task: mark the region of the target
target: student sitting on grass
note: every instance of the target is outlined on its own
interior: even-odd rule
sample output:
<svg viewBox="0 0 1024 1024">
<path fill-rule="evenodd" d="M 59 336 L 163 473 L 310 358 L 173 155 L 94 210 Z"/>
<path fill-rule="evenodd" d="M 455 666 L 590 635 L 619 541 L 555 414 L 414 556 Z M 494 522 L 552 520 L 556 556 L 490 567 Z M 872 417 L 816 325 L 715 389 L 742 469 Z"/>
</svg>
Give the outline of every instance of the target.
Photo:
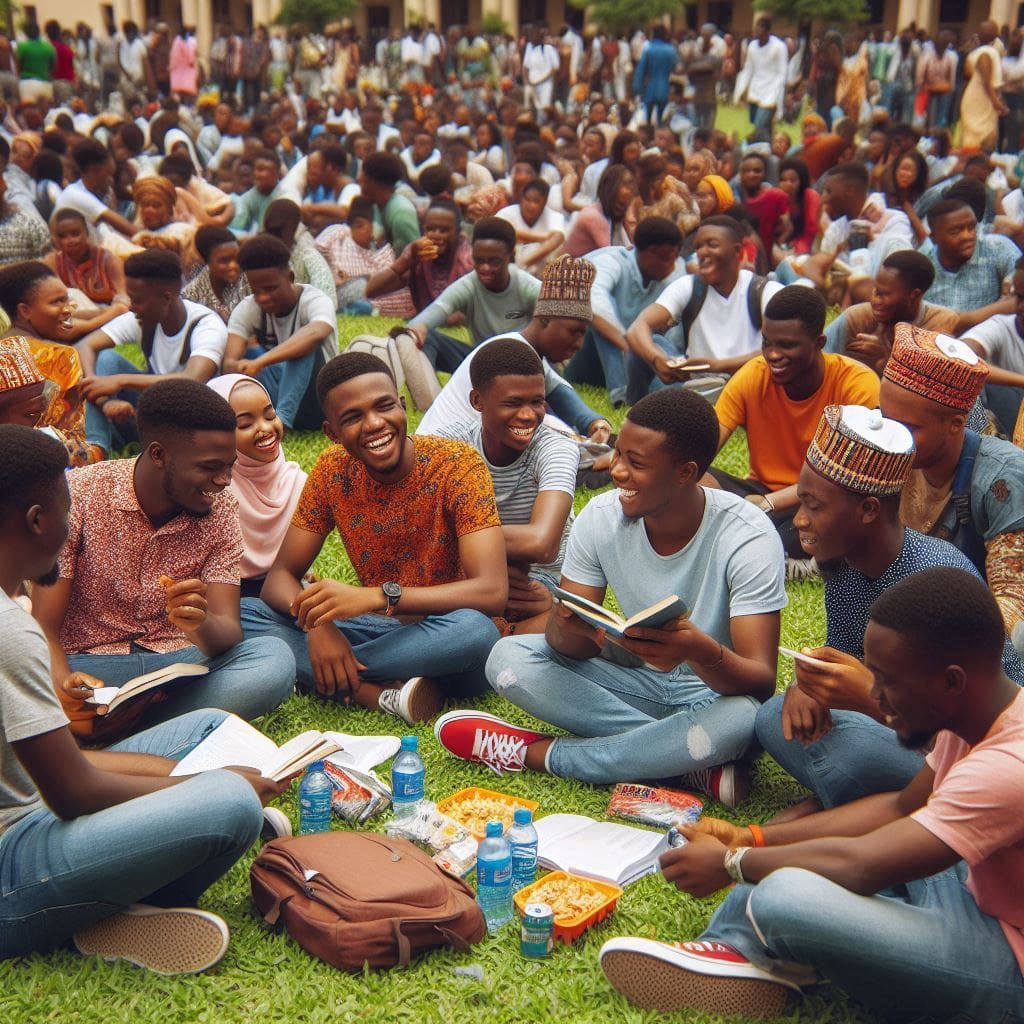
<svg viewBox="0 0 1024 1024">
<path fill-rule="evenodd" d="M 494 337 L 512 337 L 528 343 L 542 357 L 546 384 L 547 400 L 552 412 L 581 434 L 601 443 L 607 442 L 612 428 L 606 419 L 587 406 L 570 385 L 552 369 L 550 364 L 567 361 L 578 351 L 588 325 L 592 320 L 590 293 L 595 270 L 591 263 L 563 255 L 545 268 L 544 279 L 530 318 L 520 334 L 504 327 Z M 472 361 L 479 345 L 456 370 L 423 417 L 416 431 L 417 435 L 433 433 L 448 424 L 478 422 L 480 414 L 470 403 Z M 511 230 L 507 224 L 499 221 L 506 230 Z"/>
<path fill-rule="evenodd" d="M 181 298 L 181 263 L 178 254 L 158 249 L 132 255 L 125 263 L 126 288 L 132 308 L 81 341 L 77 346 L 85 376 L 80 390 L 89 401 L 85 410 L 88 442 L 108 454 L 139 438 L 134 423 L 138 394 L 169 375 L 204 382 L 219 371 L 228 335 L 223 322 L 211 309 Z M 143 370 L 115 350 L 115 345 L 132 344 L 141 347 L 147 365 Z"/>
<path fill-rule="evenodd" d="M 492 484 L 480 456 L 462 442 L 408 435 L 405 408 L 388 367 L 374 355 L 354 351 L 334 358 L 317 376 L 317 396 L 324 415 L 324 430 L 333 444 L 320 455 L 306 483 L 287 534 L 262 589 L 262 600 L 244 599 L 243 612 L 247 635 L 271 635 L 286 640 L 296 658 L 299 688 L 347 704 L 352 702 L 399 717 L 411 724 L 436 715 L 445 696 L 467 696 L 487 688 L 482 666 L 499 633 L 489 616 L 501 615 L 508 598 L 505 552 Z M 337 529 L 361 586 L 324 578 L 303 590 L 302 581 L 330 533 Z"/>
<path fill-rule="evenodd" d="M 235 307 L 252 292 L 239 264 L 239 243 L 236 237 L 229 229 L 213 225 L 199 227 L 194 238 L 194 244 L 203 265 L 200 271 L 182 290 L 183 299 L 205 306 L 215 312 L 226 324 Z"/>
<path fill-rule="evenodd" d="M 82 468 L 69 477 L 71 492 L 70 533 L 61 555 L 59 578 L 33 590 L 33 611 L 49 640 L 53 682 L 78 735 L 91 740 L 122 736 L 136 727 L 141 715 L 148 726 L 200 708 L 216 707 L 251 720 L 277 707 L 292 692 L 295 664 L 286 646 L 273 638 L 243 639 L 239 618 L 239 588 L 242 541 L 235 498 L 225 493 L 236 457 L 234 412 L 224 400 L 197 381 L 177 379 L 156 383 L 140 398 L 138 416 L 141 455 Z M 137 675 L 180 662 L 208 665 L 210 673 L 178 686 L 163 699 L 140 697 L 108 717 L 86 702 L 95 686 L 120 685 Z"/>
<path fill-rule="evenodd" d="M 128 961 L 164 974 L 195 973 L 216 965 L 228 948 L 228 925 L 214 914 L 194 909 L 199 897 L 251 847 L 263 827 L 261 805 L 286 790 L 290 779 L 278 784 L 242 768 L 169 779 L 173 765 L 227 717 L 222 711 L 201 710 L 170 720 L 107 751 L 80 751 L 54 690 L 47 642 L 37 623 L 13 599 L 25 580 L 36 580 L 36 595 L 59 578 L 58 555 L 68 531 L 69 502 L 66 452 L 58 442 L 26 427 L 4 425 L 0 427 L 0 793 L 0 872 L 5 882 L 0 905 L 0 961 L 56 948 L 72 938 L 80 953 Z M 94 579 L 109 578 L 113 552 L 94 572 Z"/>
<path fill-rule="evenodd" d="M 271 203 L 280 195 L 280 162 L 273 150 L 259 149 L 252 158 L 252 168 L 253 186 L 234 198 L 234 216 L 229 226 L 238 235 L 244 236 L 257 233 L 262 230 L 264 216 Z"/>
<path fill-rule="evenodd" d="M 338 352 L 337 321 L 333 303 L 318 289 L 308 284 L 298 285 L 289 264 L 290 252 L 280 240 L 265 234 L 245 241 L 239 253 L 239 262 L 253 293 L 237 305 L 229 318 L 224 370 L 255 377 L 266 387 L 285 426 L 290 429 L 312 429 L 322 421 L 315 392 L 317 371 Z"/>
<path fill-rule="evenodd" d="M 658 628 L 634 628 L 614 644 L 562 604 L 549 615 L 546 636 L 514 636 L 499 640 L 486 664 L 487 678 L 496 693 L 536 717 L 573 735 L 558 738 L 508 724 L 490 715 L 467 711 L 447 713 L 434 726 L 438 741 L 455 756 L 485 764 L 496 771 L 542 771 L 595 784 L 684 776 L 682 786 L 699 789 L 731 808 L 746 798 L 751 780 L 740 761 L 751 749 L 756 708 L 774 692 L 781 609 L 786 605 L 781 544 L 767 517 L 737 496 L 698 484 L 717 450 L 718 424 L 713 407 L 694 393 L 673 388 L 647 397 L 632 408 L 618 436 L 610 470 L 616 489 L 593 498 L 573 523 L 559 585 L 601 605 L 610 587 L 626 618 L 671 595 L 679 597 L 689 611 Z"/>
<path fill-rule="evenodd" d="M 747 430 L 751 475 L 744 480 L 712 467 L 708 483 L 746 498 L 767 514 L 780 532 L 787 558 L 787 573 L 798 577 L 814 569 L 806 562 L 792 518 L 799 501 L 796 488 L 806 452 L 826 406 L 836 404 L 878 406 L 879 379 L 870 369 L 844 356 L 823 353 L 826 305 L 818 291 L 793 284 L 776 293 L 766 306 L 762 328 L 762 354 L 744 365 L 726 384 L 715 406 L 720 425 L 719 451 L 739 426 Z"/>
<path fill-rule="evenodd" d="M 921 768 L 922 754 L 901 748 L 873 698 L 871 673 L 864 664 L 864 635 L 872 602 L 903 578 L 935 566 L 949 566 L 978 576 L 977 570 L 963 554 L 947 542 L 902 526 L 899 512 L 900 494 L 910 476 L 916 451 L 907 427 L 864 407 L 827 407 L 808 450 L 798 485 L 800 504 L 792 523 L 807 553 L 817 559 L 825 576 L 824 603 L 826 618 L 825 645 L 807 652 L 824 665 L 794 660 L 795 682 L 760 708 L 756 724 L 758 741 L 773 758 L 815 796 L 785 816 L 840 805 L 869 794 L 905 786 Z M 1024 685 L 1024 667 L 1007 640 L 1002 664 L 1007 675 Z"/>
<path fill-rule="evenodd" d="M 515 228 L 517 245 L 516 266 L 540 278 L 544 267 L 565 240 L 565 220 L 561 214 L 547 206 L 550 185 L 541 178 L 535 178 L 524 187 L 518 204 L 507 206 L 498 212 L 497 216 L 511 224 Z"/>
<path fill-rule="evenodd" d="M 498 338 L 481 347 L 470 363 L 470 404 L 480 415 L 479 423 L 454 422 L 440 425 L 438 435 L 464 441 L 481 453 L 493 482 L 505 543 L 509 580 L 509 601 L 503 615 L 511 624 L 510 633 L 543 632 L 552 602 L 550 592 L 541 580 L 558 581 L 570 526 L 580 451 L 571 440 L 543 423 L 546 406 L 544 368 L 538 353 L 527 343 L 513 338 Z"/>
<path fill-rule="evenodd" d="M 874 677 L 872 694 L 903 745 L 916 748 L 935 741 L 923 767 L 907 786 L 796 820 L 755 829 L 709 818 L 684 831 L 690 843 L 662 856 L 662 873 L 681 891 L 701 898 L 737 882 L 697 941 L 672 944 L 644 938 L 616 938 L 603 945 L 599 962 L 612 984 L 637 1005 L 671 1012 L 689 1010 L 775 1019 L 803 987 L 830 981 L 886 1021 L 951 1018 L 993 1022 L 1024 1017 L 1024 910 L 1019 880 L 1024 872 L 1024 817 L 1020 814 L 1024 772 L 1024 693 L 1000 666 L 1004 629 L 999 609 L 981 580 L 955 568 L 930 568 L 906 578 L 884 592 L 872 606 L 865 641 L 865 660 Z"/>
<path fill-rule="evenodd" d="M 258 596 L 264 580 L 282 543 L 307 475 L 295 461 L 286 461 L 282 447 L 284 427 L 264 386 L 253 378 L 238 374 L 224 374 L 210 381 L 208 386 L 228 402 L 236 416 L 235 434 L 237 453 L 229 490 L 237 501 L 243 544 L 241 567 L 241 596 Z"/>
</svg>

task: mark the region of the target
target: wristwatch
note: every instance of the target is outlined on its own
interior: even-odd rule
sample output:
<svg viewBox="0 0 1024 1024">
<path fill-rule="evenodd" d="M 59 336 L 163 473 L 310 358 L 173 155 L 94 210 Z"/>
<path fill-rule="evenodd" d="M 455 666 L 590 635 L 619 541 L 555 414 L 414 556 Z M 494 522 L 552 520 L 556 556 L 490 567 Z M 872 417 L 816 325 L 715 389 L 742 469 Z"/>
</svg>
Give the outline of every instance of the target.
<svg viewBox="0 0 1024 1024">
<path fill-rule="evenodd" d="M 388 617 L 392 617 L 402 596 L 402 588 L 397 582 L 386 582 L 382 584 L 382 590 L 387 600 L 387 608 L 384 614 Z"/>
</svg>

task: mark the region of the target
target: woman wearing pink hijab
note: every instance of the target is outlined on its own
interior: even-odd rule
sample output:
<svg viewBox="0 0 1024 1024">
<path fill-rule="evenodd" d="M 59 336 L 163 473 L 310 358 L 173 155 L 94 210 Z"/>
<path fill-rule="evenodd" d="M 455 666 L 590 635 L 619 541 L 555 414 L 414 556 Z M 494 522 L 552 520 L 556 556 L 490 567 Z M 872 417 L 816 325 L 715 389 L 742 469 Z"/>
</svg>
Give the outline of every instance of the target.
<svg viewBox="0 0 1024 1024">
<path fill-rule="evenodd" d="M 225 374 L 210 380 L 207 385 L 229 402 L 236 415 L 236 439 L 237 457 L 229 489 L 238 502 L 244 549 L 241 567 L 241 596 L 259 596 L 263 581 L 275 558 L 290 524 L 293 512 L 306 479 L 306 474 L 297 463 L 285 460 L 282 445 L 284 427 L 265 388 L 256 379 L 240 374 Z"/>
</svg>

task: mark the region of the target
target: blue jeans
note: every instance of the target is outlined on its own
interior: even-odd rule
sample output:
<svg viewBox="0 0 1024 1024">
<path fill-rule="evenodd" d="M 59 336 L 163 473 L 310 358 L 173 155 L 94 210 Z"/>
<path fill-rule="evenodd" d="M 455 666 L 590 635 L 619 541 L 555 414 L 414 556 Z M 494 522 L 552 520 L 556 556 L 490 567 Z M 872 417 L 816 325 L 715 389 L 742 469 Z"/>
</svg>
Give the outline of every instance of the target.
<svg viewBox="0 0 1024 1024">
<path fill-rule="evenodd" d="M 873 896 L 859 896 L 812 872 L 792 867 L 778 869 L 756 885 L 738 885 L 728 896 L 701 937 L 732 945 L 751 961 L 801 984 L 809 966 L 820 980 L 830 981 L 861 1003 L 882 1014 L 885 1021 L 910 1021 L 931 1018 L 1004 1024 L 1024 1020 L 1024 983 L 1018 963 L 997 920 L 981 912 L 966 885 L 966 867 L 962 862 L 941 873 Z"/>
<path fill-rule="evenodd" d="M 775 114 L 775 107 L 763 107 L 753 103 L 748 103 L 748 116 L 753 126 L 755 141 L 771 142 L 771 129 Z"/>
<path fill-rule="evenodd" d="M 592 327 L 587 330 L 582 347 L 571 359 L 564 372 L 565 379 L 571 383 L 581 383 L 607 387 L 612 404 L 625 401 L 627 388 L 626 363 L 626 354 Z"/>
<path fill-rule="evenodd" d="M 257 374 L 257 378 L 267 390 L 284 425 L 289 429 L 304 430 L 319 428 L 322 422 L 315 387 L 316 375 L 325 363 L 319 346 L 306 356 L 272 364 Z M 246 353 L 247 360 L 257 358 L 269 350 L 259 346 L 251 346 Z"/>
<path fill-rule="evenodd" d="M 68 656 L 71 670 L 86 672 L 111 685 L 120 685 L 133 677 L 179 662 L 209 665 L 209 674 L 188 679 L 170 690 L 167 699 L 150 707 L 146 712 L 145 721 L 147 725 L 165 722 L 199 709 L 214 708 L 251 720 L 276 708 L 293 692 L 295 679 L 295 662 L 287 645 L 271 637 L 245 639 L 220 656 L 209 659 L 194 645 L 167 654 L 150 652 L 137 647 L 132 653 L 108 655 L 86 653 Z"/>
<path fill-rule="evenodd" d="M 928 115 L 929 125 L 940 128 L 945 128 L 949 126 L 953 99 L 955 94 L 955 90 L 945 93 L 930 93 L 928 107 Z"/>
<path fill-rule="evenodd" d="M 334 623 L 350 643 L 357 658 L 366 668 L 361 677 L 369 682 L 390 683 L 420 675 L 431 677 L 451 696 L 475 695 L 487 690 L 483 669 L 487 656 L 500 634 L 493 622 L 479 611 L 459 610 L 441 615 L 431 615 L 409 625 L 381 615 L 366 615 Z M 298 688 L 303 691 L 315 691 L 315 683 L 305 634 L 291 617 L 280 614 L 258 598 L 243 598 L 241 604 L 242 627 L 247 637 L 272 636 L 286 643 L 294 656 Z"/>
<path fill-rule="evenodd" d="M 870 794 L 901 790 L 913 779 L 924 763 L 923 755 L 900 746 L 893 730 L 860 713 L 845 711 L 832 711 L 833 728 L 816 742 L 806 745 L 796 739 L 788 741 L 783 737 L 781 716 L 783 697 L 780 693 L 768 701 L 758 710 L 755 726 L 758 742 L 791 776 L 815 795 L 825 808 L 837 807 Z"/>
<path fill-rule="evenodd" d="M 178 785 L 64 822 L 46 808 L 36 809 L 0 834 L 0 960 L 50 949 L 66 941 L 75 932 L 140 901 L 163 906 L 191 905 L 247 851 L 261 832 L 262 807 L 250 783 L 236 773 L 220 770 L 189 778 Z M 153 728 L 115 746 L 114 750 L 155 754 L 179 760 L 225 719 L 222 711 L 201 710 Z"/>
<path fill-rule="evenodd" d="M 652 366 L 634 353 L 630 353 L 627 358 L 627 385 L 626 402 L 632 406 L 647 394 L 661 389 L 666 386 L 657 376 Z M 655 334 L 651 337 L 655 345 L 670 357 L 685 357 L 685 350 L 664 335 Z"/>
<path fill-rule="evenodd" d="M 123 448 L 128 444 L 138 440 L 136 423 L 133 418 L 122 424 L 113 424 L 93 402 L 86 402 L 86 435 L 88 443 L 100 446 L 106 453 Z M 124 374 L 139 374 L 146 373 L 111 347 L 100 351 L 96 358 L 95 376 L 102 377 Z M 137 405 L 140 392 L 134 389 L 125 389 L 113 396 L 114 400 L 128 401 L 133 406 Z"/>
<path fill-rule="evenodd" d="M 665 674 L 645 667 L 626 667 L 602 658 L 575 660 L 556 653 L 539 634 L 504 638 L 496 644 L 487 662 L 486 676 L 495 692 L 539 719 L 574 734 L 573 738 L 557 738 L 548 750 L 547 765 L 552 774 L 596 784 L 672 777 L 739 759 L 752 744 L 757 702 L 751 697 L 722 697 L 702 684 L 681 679 L 679 670 Z"/>
<path fill-rule="evenodd" d="M 430 328 L 421 350 L 435 370 L 451 374 L 456 370 L 472 351 L 473 346 L 464 343 L 442 331 Z"/>
<path fill-rule="evenodd" d="M 984 404 L 994 415 L 1001 430 L 1008 436 L 1012 436 L 1024 396 L 1024 388 L 1015 387 L 1006 385 L 990 385 L 985 386 L 984 395 Z"/>
</svg>

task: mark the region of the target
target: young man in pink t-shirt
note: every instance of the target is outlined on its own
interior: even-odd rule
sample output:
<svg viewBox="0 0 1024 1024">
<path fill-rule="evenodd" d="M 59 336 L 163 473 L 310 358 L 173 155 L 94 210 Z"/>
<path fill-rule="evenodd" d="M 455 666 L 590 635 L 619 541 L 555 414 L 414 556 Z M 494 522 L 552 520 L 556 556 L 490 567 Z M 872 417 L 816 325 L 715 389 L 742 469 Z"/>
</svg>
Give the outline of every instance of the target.
<svg viewBox="0 0 1024 1024">
<path fill-rule="evenodd" d="M 663 877 L 698 898 L 738 881 L 698 941 L 672 944 L 637 938 L 612 939 L 601 949 L 601 965 L 612 984 L 639 1005 L 666 1011 L 697 1009 L 760 1018 L 780 1015 L 787 1000 L 806 986 L 829 980 L 889 1021 L 917 1016 L 991 1022 L 1024 1018 L 1024 692 L 1001 669 L 1004 628 L 998 605 L 982 581 L 962 570 L 942 567 L 923 570 L 888 588 L 873 605 L 865 638 L 865 661 L 874 676 L 873 696 L 902 745 L 919 749 L 935 740 L 923 769 L 902 791 L 873 795 L 835 809 L 759 829 L 707 818 L 684 831 L 690 843 L 662 855 Z"/>
</svg>

